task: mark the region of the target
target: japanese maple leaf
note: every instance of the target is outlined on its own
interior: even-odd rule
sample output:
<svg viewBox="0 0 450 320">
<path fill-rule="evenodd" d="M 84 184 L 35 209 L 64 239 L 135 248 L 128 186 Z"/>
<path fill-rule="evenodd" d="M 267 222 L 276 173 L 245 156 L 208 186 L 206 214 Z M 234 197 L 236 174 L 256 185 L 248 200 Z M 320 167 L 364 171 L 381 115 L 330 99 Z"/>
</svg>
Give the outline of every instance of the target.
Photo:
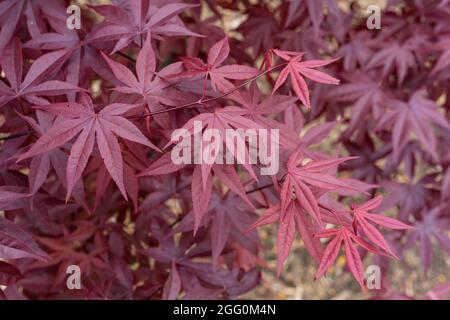
<svg viewBox="0 0 450 320">
<path fill-rule="evenodd" d="M 198 4 L 170 3 L 160 7 L 151 4 L 149 0 L 137 0 L 135 1 L 130 1 L 129 10 L 117 5 L 105 5 L 89 6 L 106 19 L 96 28 L 92 29 L 91 33 L 86 37 L 86 41 L 90 42 L 109 41 L 115 41 L 115 45 L 112 51 L 114 53 L 126 47 L 131 43 L 134 42 L 142 46 L 142 40 L 141 36 L 150 31 L 153 34 L 159 36 L 201 36 L 188 30 L 177 16 L 181 13 L 191 8 L 198 6 Z"/>
<path fill-rule="evenodd" d="M 386 181 L 381 185 L 389 191 L 385 201 L 388 205 L 387 208 L 389 208 L 397 205 L 399 209 L 397 217 L 404 221 L 412 214 L 414 215 L 420 213 L 420 211 L 426 207 L 431 195 L 434 191 L 430 184 L 433 180 L 426 176 L 416 181 L 408 181 L 404 183 Z"/>
<path fill-rule="evenodd" d="M 325 229 L 315 234 L 315 237 L 320 238 L 333 238 L 327 245 L 327 246 L 323 253 L 322 259 L 315 275 L 315 279 L 322 277 L 333 264 L 339 254 L 341 246 L 343 245 L 346 257 L 346 263 L 354 277 L 362 288 L 364 288 L 364 271 L 361 257 L 355 245 L 356 244 L 370 252 L 376 253 L 380 254 L 378 250 L 347 228 L 339 225 L 337 228 Z"/>
<path fill-rule="evenodd" d="M 284 264 L 289 254 L 290 249 L 294 240 L 296 231 L 298 232 L 306 248 L 316 262 L 319 263 L 321 259 L 323 251 L 320 241 L 314 237 L 314 233 L 319 231 L 317 227 L 296 202 L 289 203 L 289 205 L 285 214 L 282 213 L 280 205 L 270 206 L 263 215 L 248 228 L 249 230 L 278 222 L 277 241 L 277 268 L 278 276 L 281 272 Z"/>
<path fill-rule="evenodd" d="M 339 85 L 339 80 L 319 71 L 312 69 L 327 65 L 336 61 L 336 59 L 330 60 L 317 60 L 301 61 L 304 53 L 285 51 L 274 49 L 273 52 L 284 60 L 288 61 L 286 67 L 283 68 L 279 75 L 272 92 L 273 94 L 287 79 L 289 74 L 291 78 L 292 87 L 302 103 L 309 109 L 311 106 L 310 98 L 308 88 L 303 76 L 320 83 Z"/>
<path fill-rule="evenodd" d="M 217 152 L 212 152 L 211 157 L 208 162 L 212 164 L 203 163 L 201 166 L 202 182 L 204 189 L 206 189 L 206 182 L 214 162 L 225 153 L 225 150 L 229 151 L 238 162 L 243 162 L 242 164 L 250 174 L 254 178 L 257 180 L 256 176 L 249 161 L 249 154 L 248 147 L 241 151 L 244 153 L 242 155 L 236 146 L 241 138 L 233 139 L 233 141 L 228 141 L 226 131 L 228 129 L 236 130 L 237 129 L 258 129 L 262 126 L 242 116 L 245 112 L 243 109 L 235 107 L 227 107 L 223 108 L 219 108 L 210 113 L 202 113 L 190 119 L 181 129 L 186 129 L 191 138 L 195 133 L 196 128 L 194 123 L 198 123 L 201 125 L 201 129 L 214 129 L 218 130 L 225 148 L 221 156 L 219 151 Z M 203 146 L 203 150 L 195 149 L 193 154 L 199 154 L 203 156 L 203 152 L 206 146 L 212 146 L 214 141 L 208 144 L 204 141 Z M 173 142 L 168 143 L 172 144 Z"/>
<path fill-rule="evenodd" d="M 386 228 L 396 230 L 412 229 L 412 227 L 392 218 L 378 214 L 369 213 L 369 211 L 373 210 L 379 207 L 383 199 L 383 196 L 378 196 L 360 205 L 352 205 L 353 219 L 353 226 L 355 234 L 359 230 L 372 242 L 393 257 L 398 258 L 394 252 L 391 249 L 383 236 L 371 223 L 374 223 Z"/>
<path fill-rule="evenodd" d="M 289 7 L 288 12 L 285 23 L 285 26 L 289 26 L 291 24 L 301 16 L 304 11 L 305 7 L 308 11 L 309 17 L 312 24 L 314 28 L 314 34 L 316 37 L 320 34 L 324 19 L 327 16 L 333 16 L 334 20 L 333 31 L 339 33 L 345 32 L 347 30 L 343 30 L 341 20 L 342 11 L 339 9 L 338 5 L 335 1 L 331 0 L 308 0 L 304 1 L 298 0 L 294 0 L 289 3 Z M 324 6 L 328 9 L 325 10 Z M 325 16 L 325 12 L 328 14 Z"/>
<path fill-rule="evenodd" d="M 281 29 L 279 24 L 273 13 L 268 10 L 267 5 L 262 3 L 257 5 L 252 6 L 247 10 L 248 18 L 236 29 L 246 36 L 245 46 L 253 49 L 253 55 L 256 57 L 270 48 L 273 47 L 274 38 Z"/>
<path fill-rule="evenodd" d="M 179 74 L 174 74 L 173 77 L 181 76 L 188 77 L 198 76 L 203 78 L 204 83 L 203 88 L 203 95 L 205 94 L 206 80 L 210 79 L 213 90 L 223 92 L 231 91 L 234 87 L 234 85 L 226 79 L 237 80 L 245 80 L 257 76 L 260 72 L 256 69 L 252 67 L 236 64 L 221 66 L 222 64 L 228 57 L 230 52 L 228 37 L 226 37 L 216 43 L 208 50 L 207 63 L 203 62 L 201 59 L 192 57 L 186 57 L 182 58 L 183 64 L 186 69 L 186 71 Z"/>
<path fill-rule="evenodd" d="M 68 82 L 77 85 L 84 83 L 92 70 L 106 79 L 110 76 L 107 70 L 107 65 L 101 59 L 100 52 L 93 42 L 83 41 L 87 30 L 68 29 L 67 24 L 67 8 L 65 3 L 58 0 L 58 2 L 51 5 L 45 15 L 51 28 L 48 31 L 47 28 L 31 34 L 32 38 L 24 43 L 24 47 L 39 50 L 66 50 L 68 53 L 64 68 L 66 72 L 64 79 Z M 69 94 L 70 101 L 75 101 L 75 94 Z M 43 0 L 39 0 L 35 2 L 43 2 Z"/>
<path fill-rule="evenodd" d="M 433 260 L 433 248 L 432 239 L 435 238 L 442 249 L 450 255 L 450 239 L 448 233 L 450 229 L 450 219 L 445 214 L 444 207 L 435 207 L 430 210 L 424 209 L 421 213 L 422 219 L 417 221 L 414 225 L 415 229 L 411 231 L 407 240 L 406 246 L 409 247 L 418 242 L 420 250 L 421 258 L 425 272 L 429 269 Z"/>
<path fill-rule="evenodd" d="M 68 199 L 76 183 L 80 178 L 92 152 L 96 140 L 100 154 L 111 177 L 117 185 L 123 196 L 127 199 L 123 177 L 124 171 L 120 145 L 117 140 L 118 136 L 128 140 L 142 144 L 157 150 L 160 150 L 148 140 L 133 123 L 122 115 L 140 106 L 120 103 L 114 103 L 106 106 L 99 112 L 95 112 L 93 104 L 89 97 L 84 95 L 83 104 L 72 102 L 49 105 L 37 107 L 48 112 L 58 115 L 58 119 L 50 129 L 42 136 L 36 142 L 26 153 L 19 157 L 18 161 L 50 151 L 68 142 L 78 135 L 78 137 L 72 146 L 70 155 L 67 162 L 67 199 Z"/>
<path fill-rule="evenodd" d="M 136 64 L 136 71 L 137 77 L 125 66 L 111 59 L 102 52 L 103 57 L 106 61 L 117 79 L 126 86 L 120 86 L 113 88 L 118 92 L 130 94 L 134 93 L 140 95 L 150 104 L 160 102 L 170 105 L 173 105 L 180 102 L 182 94 L 166 88 L 174 84 L 166 79 L 167 75 L 181 70 L 181 63 L 172 64 L 156 73 L 156 61 L 155 56 L 150 39 L 150 34 L 148 34 L 145 42 L 137 57 Z"/>
<path fill-rule="evenodd" d="M 102 52 L 103 57 L 106 61 L 117 79 L 126 86 L 124 87 L 115 87 L 116 90 L 123 93 L 135 93 L 144 96 L 151 93 L 156 85 L 161 83 L 153 81 L 156 73 L 156 60 L 150 40 L 150 34 L 147 34 L 146 40 L 136 59 L 136 69 L 137 77 L 125 66 L 111 59 L 105 54 Z M 160 86 L 157 88 L 161 89 Z"/>
<path fill-rule="evenodd" d="M 47 261 L 48 256 L 45 252 L 41 250 L 31 235 L 18 226 L 14 223 L 4 218 L 0 217 L 0 259 L 16 259 L 29 258 Z"/>
<path fill-rule="evenodd" d="M 358 33 L 350 32 L 350 35 L 351 40 L 347 43 L 342 45 L 336 53 L 336 55 L 343 57 L 343 69 L 346 71 L 352 71 L 358 68 L 356 66 L 364 66 L 373 54 L 371 48 L 367 45 L 371 39 L 371 35 L 370 30 L 366 32 L 356 32 Z"/>
<path fill-rule="evenodd" d="M 365 128 L 367 124 L 364 120 L 366 120 L 371 110 L 375 119 L 381 116 L 384 104 L 387 101 L 386 94 L 380 86 L 377 80 L 373 79 L 369 75 L 361 73 L 352 73 L 345 76 L 343 76 L 351 82 L 340 85 L 326 95 L 328 98 L 338 102 L 342 102 L 346 103 L 351 102 L 353 106 L 352 109 L 352 115 L 350 121 L 350 126 L 348 129 L 348 134 L 352 134 L 355 130 Z"/>
<path fill-rule="evenodd" d="M 322 223 L 317 197 L 313 192 L 317 190 L 330 190 L 345 189 L 355 191 L 359 191 L 355 187 L 328 174 L 326 171 L 348 160 L 355 159 L 352 157 L 348 157 L 325 160 L 312 160 L 305 165 L 298 165 L 303 158 L 303 147 L 299 147 L 289 158 L 287 164 L 287 172 L 282 183 L 280 194 L 281 198 L 281 211 L 285 213 L 290 203 L 297 202 L 303 210 L 309 213 L 321 227 Z"/>
<path fill-rule="evenodd" d="M 158 112 L 164 108 L 161 104 L 175 106 L 194 101 L 194 96 L 190 94 L 173 89 L 174 80 L 169 80 L 168 76 L 182 71 L 182 67 L 181 63 L 170 64 L 156 73 L 156 61 L 150 40 L 150 33 L 148 33 L 144 44 L 137 57 L 136 64 L 136 71 L 137 77 L 125 66 L 111 59 L 102 52 L 103 57 L 111 69 L 114 75 L 124 86 L 117 86 L 113 89 L 126 94 L 138 94 L 146 104 L 149 112 Z M 169 119 L 167 114 L 158 114 L 153 117 L 164 128 L 169 127 Z"/>
<path fill-rule="evenodd" d="M 411 132 L 413 132 L 424 148 L 436 159 L 438 158 L 436 151 L 436 137 L 433 128 L 433 124 L 437 125 L 445 129 L 450 130 L 450 123 L 438 113 L 436 103 L 424 97 L 424 93 L 421 89 L 412 94 L 408 102 L 396 100 L 392 101 L 390 110 L 382 115 L 378 120 L 377 129 L 384 128 L 393 124 L 392 137 L 395 158 L 399 159 L 403 148 L 410 139 Z"/>
<path fill-rule="evenodd" d="M 374 54 L 366 66 L 367 69 L 378 68 L 382 68 L 382 77 L 386 78 L 389 74 L 395 67 L 397 75 L 397 82 L 399 86 L 402 83 L 406 76 L 409 67 L 415 66 L 416 62 L 413 52 L 414 48 L 411 44 L 406 43 L 406 44 L 401 45 L 397 43 L 393 43 L 383 46 L 385 47 Z"/>
<path fill-rule="evenodd" d="M 76 92 L 85 90 L 69 83 L 57 80 L 52 80 L 44 81 L 59 68 L 66 59 L 69 53 L 65 50 L 54 51 L 43 55 L 34 61 L 23 80 L 22 79 L 23 61 L 21 44 L 18 39 L 13 39 L 4 50 L 3 54 L 0 59 L 2 68 L 10 84 L 9 88 L 4 82 L 0 81 L 0 107 L 15 99 L 22 98 L 33 104 L 48 104 L 47 100 L 38 96 L 53 96 Z"/>
</svg>

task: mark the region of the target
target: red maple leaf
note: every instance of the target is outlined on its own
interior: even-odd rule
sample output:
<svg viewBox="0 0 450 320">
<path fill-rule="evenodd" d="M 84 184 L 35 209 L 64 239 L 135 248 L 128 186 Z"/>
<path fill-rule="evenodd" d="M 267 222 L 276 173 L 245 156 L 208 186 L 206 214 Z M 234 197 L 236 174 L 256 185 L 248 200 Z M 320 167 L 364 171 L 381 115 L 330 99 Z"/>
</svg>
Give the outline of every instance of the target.
<svg viewBox="0 0 450 320">
<path fill-rule="evenodd" d="M 407 103 L 399 100 L 393 100 L 389 105 L 390 109 L 379 117 L 376 130 L 377 129 L 393 126 L 392 135 L 392 140 L 395 158 L 399 160 L 402 151 L 406 144 L 411 138 L 411 133 L 414 132 L 416 137 L 422 144 L 425 149 L 436 159 L 438 158 L 436 151 L 437 143 L 433 129 L 433 124 L 445 129 L 450 130 L 450 124 L 436 111 L 437 107 L 436 103 L 424 97 L 424 90 L 418 90 L 411 95 Z"/>
<path fill-rule="evenodd" d="M 301 208 L 310 214 L 319 225 L 323 225 L 318 204 L 317 198 L 312 187 L 316 190 L 333 190 L 344 189 L 357 191 L 358 189 L 347 183 L 336 178 L 331 175 L 326 173 L 326 171 L 345 161 L 353 159 L 353 157 L 339 158 L 327 160 L 313 160 L 304 165 L 298 165 L 303 158 L 303 147 L 299 147 L 290 157 L 287 164 L 287 171 L 281 189 L 281 211 L 285 213 L 288 207 L 291 202 L 298 202 Z"/>
<path fill-rule="evenodd" d="M 357 244 L 369 251 L 377 253 L 378 251 L 347 228 L 340 226 L 341 227 L 330 229 L 326 229 L 316 234 L 315 237 L 320 238 L 333 238 L 328 244 L 323 253 L 323 256 L 315 275 L 315 279 L 318 279 L 326 273 L 328 269 L 334 262 L 339 254 L 342 243 L 344 247 L 347 265 L 360 286 L 364 289 L 364 278 L 362 261 L 359 253 L 355 246 Z"/>
<path fill-rule="evenodd" d="M 290 75 L 293 89 L 301 101 L 309 109 L 311 105 L 308 87 L 303 77 L 306 77 L 319 83 L 332 84 L 336 85 L 339 84 L 339 80 L 319 71 L 313 69 L 315 68 L 327 65 L 337 60 L 338 59 L 328 60 L 317 60 L 301 61 L 304 53 L 285 51 L 274 49 L 273 52 L 284 60 L 288 61 L 287 66 L 282 69 L 272 91 L 273 94 L 287 79 L 288 75 Z"/>
<path fill-rule="evenodd" d="M 22 98 L 33 104 L 48 104 L 49 101 L 39 96 L 54 96 L 81 91 L 87 91 L 67 82 L 56 80 L 45 80 L 51 75 L 55 73 L 68 57 L 69 51 L 65 50 L 60 50 L 45 54 L 33 62 L 25 77 L 22 79 L 23 64 L 22 49 L 21 43 L 17 39 L 13 39 L 4 50 L 0 60 L 2 68 L 10 84 L 9 88 L 4 82 L 0 81 L 0 107 L 13 100 Z"/>
<path fill-rule="evenodd" d="M 128 112 L 141 106 L 138 105 L 116 103 L 105 106 L 101 111 L 95 112 L 93 103 L 88 96 L 84 96 L 82 104 L 73 102 L 35 107 L 58 115 L 58 121 L 43 135 L 37 141 L 28 151 L 19 157 L 18 161 L 50 151 L 68 142 L 78 135 L 78 137 L 72 146 L 70 155 L 67 162 L 67 199 L 68 199 L 76 183 L 80 178 L 86 166 L 96 140 L 100 154 L 109 173 L 119 188 L 123 196 L 127 199 L 123 177 L 124 172 L 121 151 L 117 138 L 119 137 L 142 144 L 157 150 L 160 150 L 148 140 L 133 123 L 126 119 L 123 115 Z"/>
<path fill-rule="evenodd" d="M 154 5 L 150 5 L 150 1 L 143 1 L 132 1 L 127 9 L 117 5 L 103 5 L 91 6 L 89 7 L 106 18 L 98 28 L 92 30 L 86 37 L 86 41 L 91 42 L 115 41 L 115 45 L 112 52 L 116 52 L 134 42 L 142 46 L 142 35 L 146 34 L 149 32 L 158 36 L 178 36 L 182 35 L 187 36 L 202 36 L 187 29 L 181 21 L 177 17 L 180 13 L 194 7 L 198 6 L 198 4 L 170 3 L 159 7 Z"/>
<path fill-rule="evenodd" d="M 226 92 L 233 89 L 234 85 L 227 79 L 236 80 L 245 80 L 257 76 L 260 72 L 255 68 L 243 65 L 232 64 L 222 66 L 222 64 L 228 57 L 230 50 L 228 39 L 228 37 L 225 37 L 210 48 L 208 52 L 207 63 L 198 58 L 188 57 L 181 58 L 186 71 L 172 75 L 172 77 L 189 77 L 198 76 L 203 79 L 203 97 L 205 94 L 206 86 L 206 82 L 209 78 L 212 87 L 215 91 Z"/>
<path fill-rule="evenodd" d="M 390 248 L 383 236 L 370 222 L 377 224 L 383 227 L 396 230 L 413 229 L 412 227 L 392 218 L 377 214 L 369 213 L 369 211 L 376 209 L 381 204 L 383 197 L 378 195 L 377 197 L 366 202 L 360 205 L 352 205 L 353 219 L 353 226 L 355 233 L 359 230 L 371 241 L 387 253 L 392 256 L 398 259 L 395 253 Z"/>
</svg>

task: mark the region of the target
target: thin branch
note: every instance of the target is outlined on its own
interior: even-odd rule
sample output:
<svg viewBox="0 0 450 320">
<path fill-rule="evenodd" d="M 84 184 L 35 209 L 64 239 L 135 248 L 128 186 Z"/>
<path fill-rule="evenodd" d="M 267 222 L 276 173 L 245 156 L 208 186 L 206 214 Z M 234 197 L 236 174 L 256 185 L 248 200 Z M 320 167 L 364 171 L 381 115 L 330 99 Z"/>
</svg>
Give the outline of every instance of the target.
<svg viewBox="0 0 450 320">
<path fill-rule="evenodd" d="M 169 112 L 184 108 L 191 107 L 191 106 L 204 104 L 227 96 L 244 87 L 250 83 L 256 80 L 262 76 L 274 70 L 283 66 L 287 65 L 287 63 L 281 63 L 266 70 L 262 72 L 258 75 L 246 81 L 240 85 L 225 93 L 219 96 L 211 98 L 206 99 L 202 99 L 181 105 L 172 107 L 167 109 L 157 111 L 128 117 L 130 119 L 132 119 L 144 117 L 151 116 L 167 112 Z"/>
<path fill-rule="evenodd" d="M 21 132 L 4 137 L 0 137 L 0 141 L 3 140 L 7 140 L 21 137 L 27 135 L 31 134 L 34 132 L 32 131 L 24 131 L 26 132 Z"/>
<path fill-rule="evenodd" d="M 119 55 L 125 58 L 134 63 L 136 63 L 136 60 L 130 56 L 122 52 L 118 51 L 119 52 L 115 52 Z"/>
<path fill-rule="evenodd" d="M 245 194 L 250 194 L 255 192 L 260 191 L 267 188 L 271 187 L 275 184 L 271 183 L 269 184 L 267 184 L 256 188 L 245 192 L 247 193 Z"/>
<path fill-rule="evenodd" d="M 248 194 L 263 190 L 264 189 L 274 186 L 274 183 L 270 183 L 256 188 L 245 192 Z M 279 183 L 283 183 L 287 175 L 287 173 L 286 173 L 277 181 L 278 185 Z"/>
<path fill-rule="evenodd" d="M 172 222 L 169 226 L 171 228 L 172 228 L 181 221 L 184 217 L 185 216 L 178 216 L 177 219 Z"/>
</svg>

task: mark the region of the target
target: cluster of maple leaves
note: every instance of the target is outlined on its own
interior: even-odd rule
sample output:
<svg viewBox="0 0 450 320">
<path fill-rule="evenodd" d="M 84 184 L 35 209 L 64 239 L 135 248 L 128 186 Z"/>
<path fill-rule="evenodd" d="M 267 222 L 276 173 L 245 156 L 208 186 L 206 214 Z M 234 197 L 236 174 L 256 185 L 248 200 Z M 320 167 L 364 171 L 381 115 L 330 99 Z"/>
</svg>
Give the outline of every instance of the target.
<svg viewBox="0 0 450 320">
<path fill-rule="evenodd" d="M 368 30 L 357 1 L 316 0 L 251 3 L 247 1 L 183 1 L 113 0 L 111 4 L 82 6 L 80 31 L 66 27 L 68 0 L 8 0 L 0 2 L 0 140 L 0 286 L 0 298 L 42 298 L 176 299 L 234 298 L 256 287 L 261 279 L 261 268 L 267 267 L 262 257 L 264 248 L 255 229 L 267 225 L 276 226 L 277 273 L 281 273 L 297 232 L 317 269 L 316 280 L 324 275 L 343 251 L 349 271 L 361 287 L 365 287 L 363 258 L 369 253 L 382 268 L 383 288 L 376 293 L 381 298 L 406 297 L 392 290 L 387 276 L 391 258 L 400 259 L 405 249 L 419 242 L 424 268 L 428 270 L 433 260 L 432 237 L 444 251 L 450 252 L 450 116 L 450 4 L 445 0 L 389 1 L 382 14 L 382 30 Z M 193 135 L 195 121 L 202 122 L 202 129 L 215 128 L 224 136 L 227 129 L 278 129 L 280 133 L 280 171 L 272 176 L 259 175 L 260 164 L 175 164 L 171 157 L 171 132 L 182 127 Z M 247 15 L 230 38 L 219 26 L 226 10 Z M 82 290 L 68 290 L 66 286 L 67 266 L 78 265 L 82 273 Z M 425 297 L 432 299 L 444 297 L 450 285 L 441 285 Z M 236 147 L 224 141 L 226 150 Z M 386 236 L 379 228 L 392 230 Z"/>
</svg>

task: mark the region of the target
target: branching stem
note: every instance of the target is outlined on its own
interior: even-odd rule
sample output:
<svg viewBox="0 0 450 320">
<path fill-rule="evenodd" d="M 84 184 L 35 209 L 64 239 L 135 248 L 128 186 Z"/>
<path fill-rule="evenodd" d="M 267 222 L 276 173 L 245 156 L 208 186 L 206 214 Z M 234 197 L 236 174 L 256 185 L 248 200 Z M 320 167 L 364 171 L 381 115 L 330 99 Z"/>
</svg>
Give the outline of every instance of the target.
<svg viewBox="0 0 450 320">
<path fill-rule="evenodd" d="M 127 117 L 130 119 L 140 118 L 144 117 L 151 116 L 167 112 L 175 111 L 176 110 L 190 107 L 196 105 L 201 105 L 218 99 L 223 98 L 244 87 L 250 83 L 256 80 L 262 76 L 274 70 L 287 65 L 287 63 L 281 63 L 270 68 L 262 72 L 256 76 L 246 81 L 238 86 L 227 92 L 219 96 L 206 99 L 202 99 L 181 105 L 165 109 L 133 116 Z"/>
</svg>

